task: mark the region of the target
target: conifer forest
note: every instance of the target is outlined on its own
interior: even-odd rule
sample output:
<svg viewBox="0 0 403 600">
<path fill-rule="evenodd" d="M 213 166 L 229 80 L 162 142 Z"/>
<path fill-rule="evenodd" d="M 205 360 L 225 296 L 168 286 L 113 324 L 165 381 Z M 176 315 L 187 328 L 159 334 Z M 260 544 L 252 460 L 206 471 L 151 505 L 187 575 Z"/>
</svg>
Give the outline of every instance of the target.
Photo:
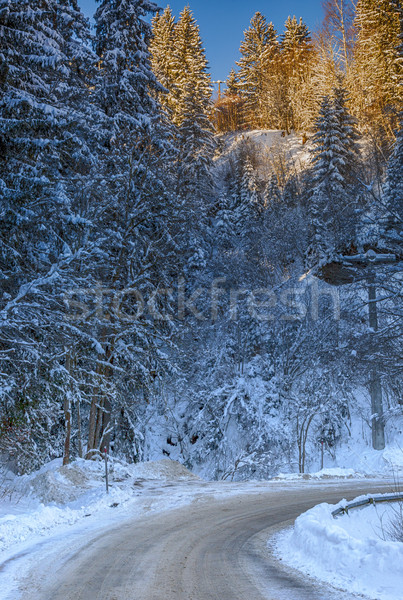
<svg viewBox="0 0 403 600">
<path fill-rule="evenodd" d="M 149 0 L 98 0 L 93 24 L 83 15 L 79 0 L 0 0 L 0 459 L 19 473 L 27 473 L 60 456 L 65 464 L 77 457 L 96 459 L 104 452 L 130 462 L 170 457 L 209 479 L 260 479 L 291 470 L 303 472 L 319 461 L 321 449 L 329 461 L 360 427 L 371 448 L 383 450 L 393 428 L 403 428 L 403 28 L 402 0 L 325 0 L 323 25 L 311 32 L 302 17 L 290 15 L 281 31 L 260 11 L 246 25 L 236 64 L 218 90 L 211 78 L 202 35 L 190 5 L 177 15 Z"/>
</svg>

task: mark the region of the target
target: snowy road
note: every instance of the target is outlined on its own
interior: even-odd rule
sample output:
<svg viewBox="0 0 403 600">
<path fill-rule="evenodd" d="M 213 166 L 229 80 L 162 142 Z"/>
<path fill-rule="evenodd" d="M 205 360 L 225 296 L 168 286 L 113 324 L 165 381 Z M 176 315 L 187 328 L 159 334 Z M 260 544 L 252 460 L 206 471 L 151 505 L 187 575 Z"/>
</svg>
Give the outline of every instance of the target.
<svg viewBox="0 0 403 600">
<path fill-rule="evenodd" d="M 336 482 L 331 483 L 272 486 L 271 492 L 266 488 L 258 493 L 245 493 L 223 497 L 199 494 L 189 506 L 125 521 L 104 532 L 70 539 L 68 534 L 64 542 L 59 542 L 52 548 L 37 550 L 38 560 L 20 584 L 21 600 L 283 600 L 347 600 L 355 596 L 324 588 L 289 571 L 272 557 L 267 546 L 267 538 L 282 527 L 290 525 L 299 514 L 316 504 L 324 501 L 334 503 L 344 497 L 349 499 L 365 492 L 387 491 L 391 485 L 363 481 L 359 482 Z"/>
</svg>

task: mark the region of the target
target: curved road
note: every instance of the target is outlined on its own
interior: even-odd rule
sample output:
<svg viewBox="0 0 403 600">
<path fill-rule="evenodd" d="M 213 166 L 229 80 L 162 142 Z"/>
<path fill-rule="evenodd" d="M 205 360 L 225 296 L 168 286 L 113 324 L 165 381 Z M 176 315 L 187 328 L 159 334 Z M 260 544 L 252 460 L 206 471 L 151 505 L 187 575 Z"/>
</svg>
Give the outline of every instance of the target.
<svg viewBox="0 0 403 600">
<path fill-rule="evenodd" d="M 64 561 L 53 557 L 53 561 L 43 560 L 36 565 L 35 570 L 22 586 L 22 600 L 329 600 L 352 599 L 351 595 L 322 587 L 285 567 L 271 555 L 267 545 L 267 538 L 281 528 L 290 525 L 297 516 L 319 502 L 336 502 L 345 496 L 349 499 L 366 492 L 386 491 L 386 484 L 371 485 L 367 482 L 344 483 L 300 486 L 272 486 L 273 490 L 250 494 L 242 494 L 219 499 L 206 496 L 183 508 L 131 520 L 89 541 Z"/>
</svg>

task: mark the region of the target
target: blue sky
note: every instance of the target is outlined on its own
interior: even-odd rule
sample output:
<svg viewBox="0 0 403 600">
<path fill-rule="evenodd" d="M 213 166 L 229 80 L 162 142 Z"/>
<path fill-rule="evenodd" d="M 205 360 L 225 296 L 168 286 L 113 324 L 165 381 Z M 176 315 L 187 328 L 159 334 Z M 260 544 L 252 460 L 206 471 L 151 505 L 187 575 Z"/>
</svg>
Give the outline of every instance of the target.
<svg viewBox="0 0 403 600">
<path fill-rule="evenodd" d="M 239 56 L 239 48 L 243 35 L 244 30 L 248 28 L 251 17 L 256 11 L 260 11 L 268 20 L 273 22 L 278 31 L 282 33 L 285 20 L 290 15 L 302 16 L 304 20 L 312 30 L 320 24 L 323 15 L 321 6 L 322 0 L 205 0 L 172 0 L 168 2 L 159 0 L 160 7 L 164 7 L 169 3 L 174 13 L 178 15 L 185 5 L 189 4 L 199 25 L 201 34 L 208 58 L 213 79 L 225 80 L 230 70 Z M 79 4 L 86 15 L 91 17 L 95 10 L 97 3 L 93 0 L 79 0 Z"/>
</svg>

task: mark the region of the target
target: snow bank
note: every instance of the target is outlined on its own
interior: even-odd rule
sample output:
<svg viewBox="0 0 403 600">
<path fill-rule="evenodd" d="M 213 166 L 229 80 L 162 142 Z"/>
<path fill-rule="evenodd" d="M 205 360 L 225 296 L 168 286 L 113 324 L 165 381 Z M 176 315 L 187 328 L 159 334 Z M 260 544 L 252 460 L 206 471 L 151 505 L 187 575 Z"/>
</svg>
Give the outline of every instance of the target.
<svg viewBox="0 0 403 600">
<path fill-rule="evenodd" d="M 347 442 L 337 449 L 337 462 L 340 467 L 349 466 L 363 473 L 370 474 L 383 473 L 390 476 L 395 475 L 398 480 L 403 473 L 403 438 L 401 434 L 396 436 L 396 439 L 389 443 L 383 451 L 374 450 L 370 445 L 362 442 L 359 437 L 354 435 Z M 367 434 L 370 435 L 370 429 Z"/>
<path fill-rule="evenodd" d="M 81 459 L 63 467 L 60 459 L 56 459 L 46 465 L 41 469 L 29 475 L 18 478 L 15 485 L 23 495 L 31 494 L 44 503 L 64 504 L 76 500 L 87 491 L 105 485 L 105 467 L 103 461 L 88 461 Z M 114 462 L 108 462 L 108 470 L 111 484 L 124 482 L 126 480 L 143 480 L 184 481 L 198 478 L 181 464 L 172 460 L 164 459 L 158 461 L 133 464 Z"/>
<path fill-rule="evenodd" d="M 353 510 L 348 514 L 334 519 L 331 513 L 337 507 L 327 504 L 320 504 L 302 515 L 296 520 L 294 528 L 279 535 L 275 542 L 277 554 L 289 565 L 338 588 L 365 595 L 375 600 L 401 600 L 403 585 L 403 543 L 382 540 L 384 529 L 393 512 L 392 505 L 381 505 Z M 337 506 L 346 505 L 345 500 Z"/>
<path fill-rule="evenodd" d="M 280 473 L 272 480 L 279 481 L 319 480 L 336 479 L 359 479 L 369 477 L 366 474 L 358 472 L 353 469 L 333 468 L 327 468 L 314 473 Z"/>
<path fill-rule="evenodd" d="M 178 462 L 167 459 L 153 462 L 131 465 L 124 463 L 110 462 L 108 466 L 110 489 L 106 495 L 104 463 L 79 459 L 70 465 L 62 466 L 62 459 L 56 459 L 32 474 L 14 478 L 7 482 L 10 492 L 2 498 L 0 504 L 0 553 L 7 548 L 37 536 L 42 536 L 61 525 L 71 525 L 93 514 L 102 514 L 102 519 L 108 520 L 108 513 L 117 506 L 123 507 L 130 502 L 137 502 L 139 510 L 151 510 L 147 493 L 142 505 L 138 497 L 144 487 L 153 493 L 153 482 L 158 481 L 161 487 L 177 483 L 197 481 L 202 481 Z M 162 493 L 155 492 L 157 496 L 153 502 L 153 507 L 157 510 L 162 507 L 169 507 L 171 500 L 162 497 Z"/>
<path fill-rule="evenodd" d="M 201 480 L 198 476 L 194 474 L 181 464 L 176 461 L 168 459 L 164 459 L 162 460 L 139 463 L 135 465 L 132 465 L 130 470 L 133 476 L 138 478 L 164 480 L 184 481 L 193 480 Z"/>
</svg>

